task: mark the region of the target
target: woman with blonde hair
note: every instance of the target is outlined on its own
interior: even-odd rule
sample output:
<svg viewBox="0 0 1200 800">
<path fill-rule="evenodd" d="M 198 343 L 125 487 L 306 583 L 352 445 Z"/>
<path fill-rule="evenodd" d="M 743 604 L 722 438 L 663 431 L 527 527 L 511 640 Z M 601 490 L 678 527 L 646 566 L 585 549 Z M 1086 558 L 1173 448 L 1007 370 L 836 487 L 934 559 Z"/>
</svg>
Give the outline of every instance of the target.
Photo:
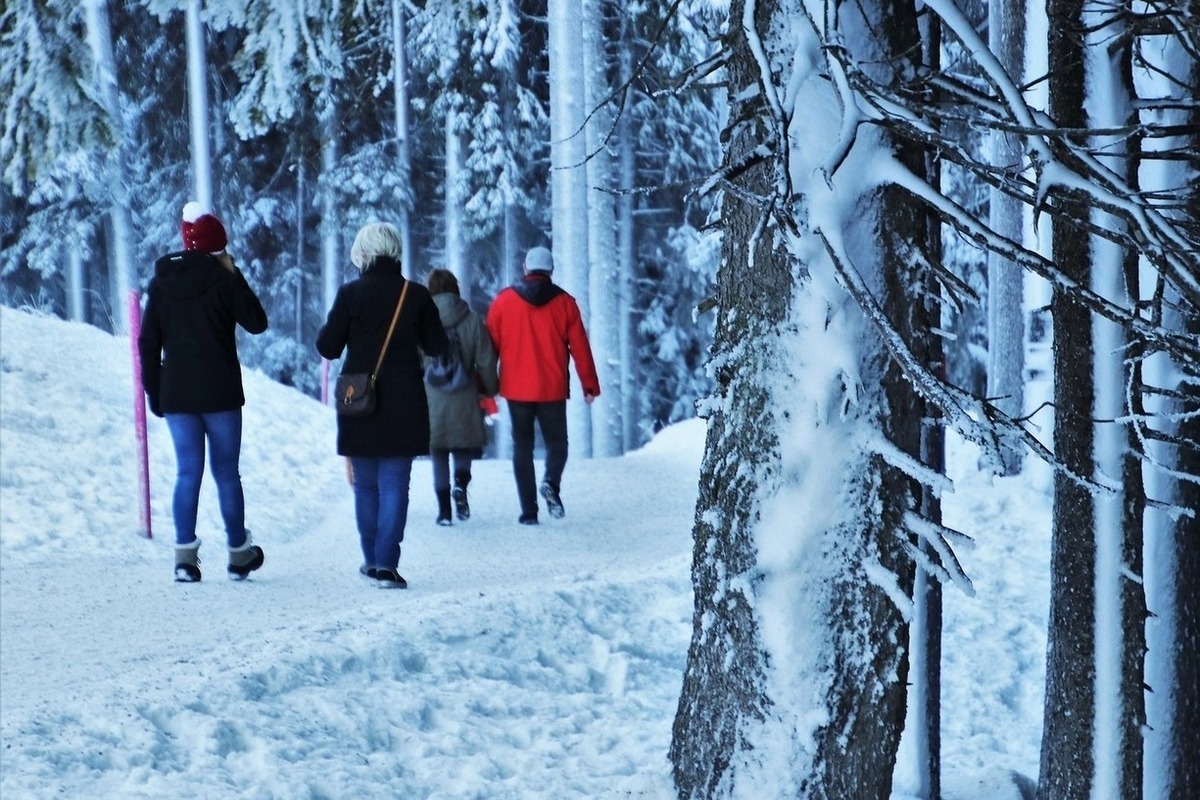
<svg viewBox="0 0 1200 800">
<path fill-rule="evenodd" d="M 448 345 L 435 303 L 426 288 L 403 277 L 401 267 L 401 240 L 395 227 L 387 223 L 371 223 L 360 228 L 351 248 L 351 261 L 362 274 L 340 287 L 316 342 L 318 353 L 333 361 L 346 352 L 342 373 L 369 373 L 374 369 L 394 317 L 395 325 L 376 379 L 376 409 L 366 416 L 337 416 L 337 453 L 349 459 L 363 563 L 359 572 L 385 588 L 407 588 L 407 582 L 397 571 L 407 518 L 412 459 L 429 453 L 429 414 L 424 388 L 421 352 L 440 355 Z"/>
</svg>

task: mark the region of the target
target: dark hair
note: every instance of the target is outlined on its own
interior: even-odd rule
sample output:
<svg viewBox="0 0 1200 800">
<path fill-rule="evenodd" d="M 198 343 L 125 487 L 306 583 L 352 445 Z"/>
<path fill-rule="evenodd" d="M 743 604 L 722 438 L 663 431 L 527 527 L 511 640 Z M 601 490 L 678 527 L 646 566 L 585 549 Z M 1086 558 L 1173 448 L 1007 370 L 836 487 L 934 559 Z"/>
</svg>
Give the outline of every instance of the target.
<svg viewBox="0 0 1200 800">
<path fill-rule="evenodd" d="M 429 274 L 427 280 L 427 286 L 431 294 L 435 295 L 448 292 L 457 295 L 461 294 L 457 279 L 453 273 L 444 269 L 433 269 Z"/>
</svg>

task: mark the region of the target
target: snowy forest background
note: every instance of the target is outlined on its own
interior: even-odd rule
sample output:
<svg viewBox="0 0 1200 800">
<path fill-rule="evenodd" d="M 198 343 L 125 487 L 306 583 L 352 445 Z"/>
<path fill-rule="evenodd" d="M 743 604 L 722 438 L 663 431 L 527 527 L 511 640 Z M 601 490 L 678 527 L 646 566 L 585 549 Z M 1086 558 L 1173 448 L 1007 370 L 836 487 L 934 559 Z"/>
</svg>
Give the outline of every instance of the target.
<svg viewBox="0 0 1200 800">
<path fill-rule="evenodd" d="M 582 302 L 605 392 L 594 408 L 572 403 L 572 453 L 610 455 L 636 447 L 656 428 L 699 412 L 709 423 L 694 531 L 695 628 L 670 752 L 681 797 L 749 796 L 769 785 L 781 796 L 887 797 L 901 732 L 918 727 L 926 771 L 923 796 L 938 796 L 938 667 L 941 590 L 973 591 L 954 553 L 988 531 L 953 531 L 941 523 L 946 427 L 982 449 L 980 470 L 1011 475 L 1033 456 L 1055 468 L 1045 714 L 1038 798 L 1192 798 L 1200 793 L 1200 509 L 1200 5 L 1192 0 L 728 0 L 522 0 L 287 2 L 280 1 L 8 2 L 0 14 L 2 300 L 123 331 L 127 292 L 146 282 L 154 257 L 177 247 L 179 207 L 192 197 L 213 205 L 273 322 L 270 335 L 243 344 L 246 364 L 315 396 L 323 374 L 310 345 L 335 289 L 348 276 L 345 252 L 359 224 L 379 217 L 402 227 L 408 276 L 449 267 L 478 309 L 517 274 L 525 248 L 551 243 L 559 266 L 555 277 Z"/>
</svg>

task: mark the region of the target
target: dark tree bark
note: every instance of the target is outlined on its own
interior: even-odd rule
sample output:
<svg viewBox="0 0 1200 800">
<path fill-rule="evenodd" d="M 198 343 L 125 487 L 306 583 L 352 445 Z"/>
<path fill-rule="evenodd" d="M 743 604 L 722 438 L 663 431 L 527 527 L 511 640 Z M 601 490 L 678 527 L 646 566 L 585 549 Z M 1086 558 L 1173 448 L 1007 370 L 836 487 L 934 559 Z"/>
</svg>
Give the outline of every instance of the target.
<svg viewBox="0 0 1200 800">
<path fill-rule="evenodd" d="M 1095 618 L 1096 543 L 1094 536 L 1094 504 L 1089 490 L 1060 469 L 1055 475 L 1051 559 L 1051 589 L 1044 717 L 1038 800 L 1090 797 L 1094 778 Z M 1093 349 L 1091 319 L 1088 310 L 1058 289 L 1052 298 L 1054 387 L 1054 450 L 1058 459 L 1075 475 L 1093 475 Z M 1082 0 L 1048 0 L 1050 113 L 1060 127 L 1085 128 Z M 1062 271 L 1083 287 L 1090 284 L 1091 250 L 1087 232 L 1060 218 L 1055 220 L 1052 239 L 1053 258 Z M 1086 209 L 1071 209 L 1071 219 L 1086 219 Z"/>
<path fill-rule="evenodd" d="M 922 504 L 921 486 L 879 455 L 847 456 L 837 465 L 844 495 L 857 501 L 821 532 L 818 563 L 802 567 L 819 587 L 819 597 L 796 597 L 797 606 L 818 607 L 813 642 L 824 642 L 821 653 L 770 653 L 762 640 L 756 590 L 763 578 L 755 538 L 758 508 L 790 480 L 781 470 L 780 432 L 795 424 L 771 390 L 793 369 L 770 344 L 791 312 L 797 281 L 809 291 L 805 265 L 796 265 L 777 226 L 817 236 L 797 221 L 796 197 L 779 198 L 780 175 L 786 174 L 784 126 L 755 85 L 787 79 L 786 73 L 765 75 L 740 26 L 745 3 L 734 0 L 729 16 L 727 79 L 731 122 L 724 160 L 730 179 L 722 203 L 723 259 L 716 292 L 720 308 L 712 355 L 716 367 L 717 401 L 712 404 L 694 531 L 694 628 L 670 752 L 680 797 L 707 798 L 747 791 L 759 773 L 753 744 L 764 730 L 800 732 L 814 715 L 827 720 L 814 729 L 811 746 L 796 746 L 783 767 L 790 773 L 770 776 L 799 797 L 868 800 L 888 798 L 906 707 L 908 625 L 895 597 L 871 577 L 879 566 L 894 579 L 894 591 L 911 598 L 914 570 L 904 518 L 923 510 L 936 517 L 936 507 Z M 891 326 L 924 358 L 938 357 L 929 332 L 935 310 L 922 293 L 934 227 L 923 209 L 897 188 L 858 198 L 858 220 L 872 221 L 853 231 L 853 256 Z M 922 423 L 930 412 L 869 325 L 858 342 L 858 397 L 848 411 L 915 460 L 922 458 Z M 859 57 L 876 69 L 903 72 L 922 53 L 916 11 L 909 1 L 872 0 L 841 8 L 837 22 L 849 42 L 872 43 Z M 827 684 L 813 707 L 781 707 L 770 691 L 773 676 L 794 670 L 793 656 L 821 659 Z M 769 55 L 783 25 L 797 19 L 804 5 L 796 0 L 757 2 L 754 22 Z M 895 154 L 917 174 L 924 174 L 924 156 L 918 149 L 895 146 Z M 771 156 L 733 168 L 764 144 Z"/>
<path fill-rule="evenodd" d="M 1174 526 L 1175 571 L 1171 578 L 1173 637 L 1168 658 L 1172 665 L 1170 686 L 1167 693 L 1172 710 L 1170 752 L 1172 766 L 1168 791 L 1170 800 L 1189 800 L 1200 797 L 1200 701 L 1200 544 L 1200 487 L 1195 476 L 1200 476 L 1200 450 L 1195 446 L 1180 446 L 1175 469 L 1193 479 L 1177 481 L 1175 503 L 1193 512 L 1193 516 L 1180 518 Z M 1180 387 L 1185 396 L 1178 410 L 1193 414 L 1184 418 L 1177 433 L 1185 442 L 1200 443 L 1200 417 L 1194 416 L 1200 409 L 1200 385 L 1194 383 Z M 1182 185 L 1193 187 L 1187 208 L 1193 223 L 1200 223 L 1200 192 L 1195 188 L 1200 182 L 1200 164 L 1194 155 Z M 1200 153 L 1200 108 L 1193 108 L 1189 121 L 1195 132 L 1187 142 L 1193 154 Z M 1192 59 L 1190 98 L 1200 96 L 1200 59 Z M 1193 309 L 1191 316 L 1182 320 L 1186 330 L 1200 339 L 1200 309 Z M 1200 21 L 1200 3 L 1192 3 L 1193 20 Z"/>
<path fill-rule="evenodd" d="M 742 727 L 763 721 L 772 703 L 763 688 L 767 668 L 752 605 L 743 588 L 731 588 L 730 577 L 752 575 L 757 557 L 751 534 L 756 487 L 741 477 L 754 468 L 767 467 L 778 458 L 777 420 L 761 414 L 768 406 L 764 384 L 767 378 L 729 360 L 716 374 L 716 393 L 727 401 L 710 415 L 696 511 L 692 579 L 695 600 L 694 629 L 669 753 L 680 798 L 713 798 L 742 747 Z M 765 333 L 784 319 L 793 289 L 789 259 L 777 237 L 755 235 L 765 211 L 747 198 L 770 195 L 773 178 L 772 163 L 764 160 L 730 181 L 741 191 L 725 191 L 720 211 L 723 231 L 722 262 L 717 285 L 718 315 L 711 356 L 714 360 L 762 340 Z M 742 91 L 757 84 L 759 71 L 739 26 L 730 24 L 727 45 L 731 53 L 727 68 L 731 118 L 745 120 L 727 140 L 723 164 L 736 164 L 769 135 L 770 123 L 760 95 L 741 100 Z M 774 2 L 759 3 L 757 24 L 762 25 L 773 14 Z M 740 19 L 743 3 L 735 0 L 729 19 Z"/>
</svg>

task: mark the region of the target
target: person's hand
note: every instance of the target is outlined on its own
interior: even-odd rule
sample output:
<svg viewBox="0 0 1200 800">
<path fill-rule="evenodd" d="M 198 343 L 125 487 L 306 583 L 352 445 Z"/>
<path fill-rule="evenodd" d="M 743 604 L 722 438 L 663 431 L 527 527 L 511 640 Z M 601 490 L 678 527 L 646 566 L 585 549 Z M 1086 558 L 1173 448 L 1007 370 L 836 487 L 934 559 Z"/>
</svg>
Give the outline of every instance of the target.
<svg viewBox="0 0 1200 800">
<path fill-rule="evenodd" d="M 347 480 L 350 486 L 354 486 L 354 473 L 351 459 L 347 457 L 344 460 Z"/>
<path fill-rule="evenodd" d="M 592 404 L 598 395 L 593 394 L 585 392 L 584 395 L 585 402 L 590 405 Z"/>
</svg>

